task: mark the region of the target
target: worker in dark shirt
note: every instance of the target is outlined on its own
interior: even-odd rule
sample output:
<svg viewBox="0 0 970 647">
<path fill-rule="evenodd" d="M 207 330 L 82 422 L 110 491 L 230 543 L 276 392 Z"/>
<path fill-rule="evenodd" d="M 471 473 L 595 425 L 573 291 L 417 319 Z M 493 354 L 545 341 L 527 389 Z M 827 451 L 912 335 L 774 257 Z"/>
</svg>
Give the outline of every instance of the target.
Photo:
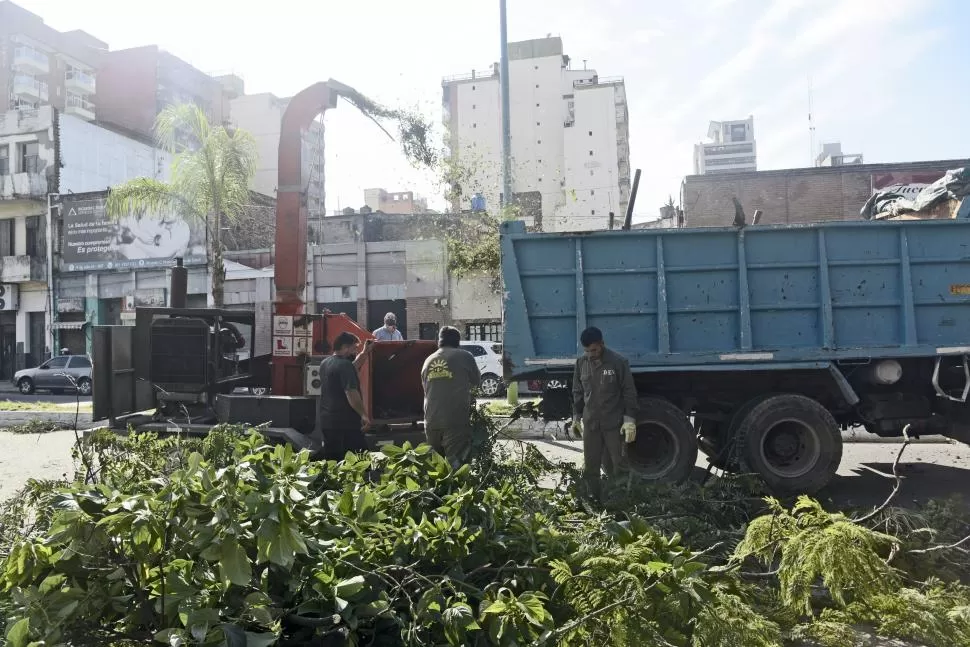
<svg viewBox="0 0 970 647">
<path fill-rule="evenodd" d="M 576 361 L 572 385 L 573 401 L 573 429 L 583 437 L 584 463 L 585 478 L 589 495 L 598 501 L 601 495 L 601 469 L 605 469 L 608 476 L 613 477 L 624 473 L 628 468 L 624 443 L 634 443 L 636 436 L 637 395 L 629 363 L 624 357 L 605 347 L 602 333 L 598 328 L 590 327 L 583 331 L 580 338 L 585 353 Z"/>
<path fill-rule="evenodd" d="M 368 450 L 368 445 L 362 430 L 371 424 L 365 412 L 357 370 L 353 363 L 360 341 L 355 335 L 345 332 L 337 336 L 333 344 L 334 353 L 321 362 L 319 374 L 321 383 L 321 391 L 318 402 L 317 418 L 314 436 L 317 443 L 322 442 L 322 458 L 326 460 L 342 460 L 348 451 L 357 452 Z"/>
<path fill-rule="evenodd" d="M 481 376 L 475 357 L 460 347 L 460 332 L 455 328 L 446 325 L 439 332 L 438 349 L 426 359 L 420 372 L 424 393 L 425 427 L 428 441 L 437 452 L 445 457 L 455 469 L 470 458 L 472 443 L 472 431 L 470 417 L 473 400 L 472 391 L 480 384 Z"/>
</svg>

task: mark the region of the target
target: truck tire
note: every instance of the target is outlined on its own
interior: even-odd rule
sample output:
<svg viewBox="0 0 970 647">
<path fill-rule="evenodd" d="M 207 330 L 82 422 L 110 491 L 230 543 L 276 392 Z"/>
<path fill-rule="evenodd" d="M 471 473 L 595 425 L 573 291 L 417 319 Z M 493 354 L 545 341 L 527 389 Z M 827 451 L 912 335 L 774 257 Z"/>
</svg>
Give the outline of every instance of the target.
<svg viewBox="0 0 970 647">
<path fill-rule="evenodd" d="M 647 480 L 660 480 L 680 483 L 689 477 L 696 463 L 698 447 L 694 430 L 687 416 L 669 401 L 653 397 L 638 399 L 637 433 L 635 441 L 626 447 L 631 468 L 641 477 Z"/>
<path fill-rule="evenodd" d="M 773 492 L 784 495 L 797 494 L 813 494 L 829 483 L 836 472 L 842 457 L 842 440 L 837 424 L 829 411 L 814 399 L 795 394 L 782 394 L 765 398 L 755 404 L 738 424 L 736 432 L 742 471 L 757 473 Z"/>
</svg>

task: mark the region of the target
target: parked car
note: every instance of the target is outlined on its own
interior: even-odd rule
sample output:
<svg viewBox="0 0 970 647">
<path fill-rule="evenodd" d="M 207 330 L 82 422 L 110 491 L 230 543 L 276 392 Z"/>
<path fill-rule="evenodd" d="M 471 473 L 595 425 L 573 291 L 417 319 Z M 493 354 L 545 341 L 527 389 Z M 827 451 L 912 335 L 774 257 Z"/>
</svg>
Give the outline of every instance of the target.
<svg viewBox="0 0 970 647">
<path fill-rule="evenodd" d="M 76 390 L 80 395 L 89 396 L 92 392 L 92 364 L 90 358 L 85 355 L 66 355 L 51 358 L 37 367 L 25 369 L 15 372 L 14 381 L 21 394 L 28 395 L 32 394 L 37 390 L 45 390 L 56 393 Z"/>
<path fill-rule="evenodd" d="M 506 388 L 502 376 L 503 372 L 502 361 L 502 344 L 484 340 L 463 340 L 460 347 L 469 352 L 476 358 L 482 378 L 480 385 L 480 394 L 484 397 L 497 397 L 502 395 Z"/>
</svg>

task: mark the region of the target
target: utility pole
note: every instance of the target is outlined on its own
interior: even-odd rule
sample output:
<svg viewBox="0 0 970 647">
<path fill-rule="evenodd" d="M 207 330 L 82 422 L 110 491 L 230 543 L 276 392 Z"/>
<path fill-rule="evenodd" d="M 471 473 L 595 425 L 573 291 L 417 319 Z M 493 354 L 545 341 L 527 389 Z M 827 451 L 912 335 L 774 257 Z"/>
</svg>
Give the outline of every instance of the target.
<svg viewBox="0 0 970 647">
<path fill-rule="evenodd" d="M 502 207 L 513 204 L 511 153 L 510 110 L 509 83 L 509 73 L 506 0 L 500 0 L 500 34 L 501 46 L 500 71 L 502 123 L 502 154 L 503 176 L 503 194 Z"/>
</svg>

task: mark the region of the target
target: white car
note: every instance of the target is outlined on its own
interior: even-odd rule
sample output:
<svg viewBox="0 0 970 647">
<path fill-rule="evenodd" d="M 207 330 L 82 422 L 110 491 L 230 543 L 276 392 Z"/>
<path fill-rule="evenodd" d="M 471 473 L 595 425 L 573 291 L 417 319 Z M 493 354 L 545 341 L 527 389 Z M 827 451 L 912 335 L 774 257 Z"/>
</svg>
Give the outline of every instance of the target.
<svg viewBox="0 0 970 647">
<path fill-rule="evenodd" d="M 480 394 L 484 397 L 497 397 L 502 395 L 506 387 L 502 377 L 503 373 L 502 356 L 502 344 L 485 340 L 462 340 L 461 348 L 471 353 L 476 359 L 482 378 L 480 385 Z"/>
</svg>

